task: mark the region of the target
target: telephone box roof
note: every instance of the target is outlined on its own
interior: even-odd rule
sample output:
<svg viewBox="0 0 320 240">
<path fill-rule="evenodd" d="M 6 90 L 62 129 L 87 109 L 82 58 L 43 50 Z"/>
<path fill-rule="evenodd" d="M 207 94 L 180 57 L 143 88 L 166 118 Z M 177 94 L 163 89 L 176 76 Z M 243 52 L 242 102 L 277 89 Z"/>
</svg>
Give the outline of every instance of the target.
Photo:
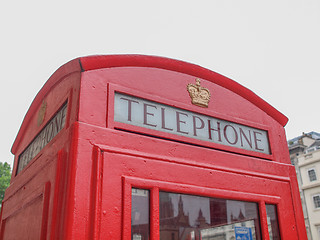
<svg viewBox="0 0 320 240">
<path fill-rule="evenodd" d="M 35 98 L 30 107 L 25 117 L 12 147 L 12 153 L 15 153 L 20 141 L 24 134 L 29 122 L 36 111 L 49 91 L 65 76 L 75 72 L 81 72 L 105 68 L 122 67 L 144 67 L 164 69 L 182 73 L 205 79 L 223 87 L 239 95 L 259 108 L 270 116 L 283 126 L 285 126 L 289 119 L 273 107 L 250 90 L 236 82 L 224 76 L 210 70 L 197 65 L 182 61 L 163 57 L 143 55 L 130 55 L 99 55 L 82 57 L 74 59 L 60 67 L 49 79 L 44 85 Z"/>
</svg>

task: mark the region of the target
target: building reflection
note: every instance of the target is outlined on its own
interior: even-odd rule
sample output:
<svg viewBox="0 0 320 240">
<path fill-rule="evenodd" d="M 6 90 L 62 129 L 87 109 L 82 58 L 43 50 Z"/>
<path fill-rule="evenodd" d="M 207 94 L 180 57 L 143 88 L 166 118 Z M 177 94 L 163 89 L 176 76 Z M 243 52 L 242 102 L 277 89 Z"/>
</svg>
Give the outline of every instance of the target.
<svg viewBox="0 0 320 240">
<path fill-rule="evenodd" d="M 244 227 L 250 230 L 252 238 L 250 239 L 260 239 L 260 230 L 258 218 L 258 209 L 256 203 L 236 201 L 223 199 L 218 199 L 162 192 L 160 195 L 160 240 L 231 240 L 235 239 L 235 227 Z"/>
<path fill-rule="evenodd" d="M 160 223 L 160 240 L 253 240 L 257 240 L 261 239 L 259 216 L 257 203 L 205 197 L 164 192 L 160 192 Z M 149 222 L 149 193 L 145 190 L 133 189 L 132 196 L 132 214 L 131 218 L 132 222 L 131 231 L 133 240 L 148 240 L 150 227 Z M 267 205 L 267 216 L 270 239 L 280 239 L 275 205 Z"/>
</svg>

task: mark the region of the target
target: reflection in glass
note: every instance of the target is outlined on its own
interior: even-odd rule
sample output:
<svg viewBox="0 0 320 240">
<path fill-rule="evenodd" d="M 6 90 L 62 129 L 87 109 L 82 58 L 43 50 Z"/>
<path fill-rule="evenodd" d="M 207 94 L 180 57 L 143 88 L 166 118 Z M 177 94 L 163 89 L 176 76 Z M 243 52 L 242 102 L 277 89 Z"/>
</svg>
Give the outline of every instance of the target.
<svg viewBox="0 0 320 240">
<path fill-rule="evenodd" d="M 268 224 L 268 228 L 269 232 L 270 240 L 279 240 L 280 238 L 280 237 L 277 214 L 276 205 L 268 204 L 266 204 L 267 220 Z"/>
<path fill-rule="evenodd" d="M 258 207 L 257 203 L 212 198 L 172 193 L 164 192 L 160 192 L 160 240 L 232 240 L 245 239 L 250 240 L 261 239 L 258 211 Z"/>
<path fill-rule="evenodd" d="M 131 219 L 131 239 L 134 240 L 148 240 L 149 238 L 149 192 L 148 190 L 132 188 L 132 198 Z"/>
</svg>

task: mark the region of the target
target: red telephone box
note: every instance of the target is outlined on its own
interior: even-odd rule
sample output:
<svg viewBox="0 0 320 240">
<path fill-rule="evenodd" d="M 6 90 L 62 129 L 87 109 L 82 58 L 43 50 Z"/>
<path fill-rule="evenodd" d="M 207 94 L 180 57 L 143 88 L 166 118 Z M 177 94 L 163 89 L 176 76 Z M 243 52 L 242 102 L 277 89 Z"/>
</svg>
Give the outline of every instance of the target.
<svg viewBox="0 0 320 240">
<path fill-rule="evenodd" d="M 50 78 L 37 95 L 26 115 L 12 148 L 15 159 L 11 183 L 5 194 L 1 212 L 1 239 L 130 239 L 134 240 L 159 239 L 163 240 L 254 239 L 307 239 L 294 167 L 290 163 L 284 129 L 287 118 L 252 92 L 232 80 L 199 66 L 184 62 L 160 57 L 133 55 L 114 55 L 108 56 L 92 56 L 75 59 L 59 68 Z"/>
</svg>

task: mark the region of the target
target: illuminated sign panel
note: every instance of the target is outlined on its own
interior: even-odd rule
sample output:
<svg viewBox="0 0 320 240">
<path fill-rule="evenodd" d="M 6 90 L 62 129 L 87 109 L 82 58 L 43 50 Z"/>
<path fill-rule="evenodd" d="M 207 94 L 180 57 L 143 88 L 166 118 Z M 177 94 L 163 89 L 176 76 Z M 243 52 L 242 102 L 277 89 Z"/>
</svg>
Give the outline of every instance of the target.
<svg viewBox="0 0 320 240">
<path fill-rule="evenodd" d="M 41 131 L 37 136 L 29 145 L 19 157 L 19 160 L 17 172 L 18 173 L 41 151 L 65 126 L 67 110 L 67 104 L 66 102 L 63 106 L 54 116 L 48 123 Z"/>
<path fill-rule="evenodd" d="M 169 133 L 224 145 L 261 153 L 270 154 L 269 144 L 267 131 L 262 130 L 224 120 L 219 119 L 166 105 L 115 92 L 114 121 L 128 124 Z"/>
</svg>

